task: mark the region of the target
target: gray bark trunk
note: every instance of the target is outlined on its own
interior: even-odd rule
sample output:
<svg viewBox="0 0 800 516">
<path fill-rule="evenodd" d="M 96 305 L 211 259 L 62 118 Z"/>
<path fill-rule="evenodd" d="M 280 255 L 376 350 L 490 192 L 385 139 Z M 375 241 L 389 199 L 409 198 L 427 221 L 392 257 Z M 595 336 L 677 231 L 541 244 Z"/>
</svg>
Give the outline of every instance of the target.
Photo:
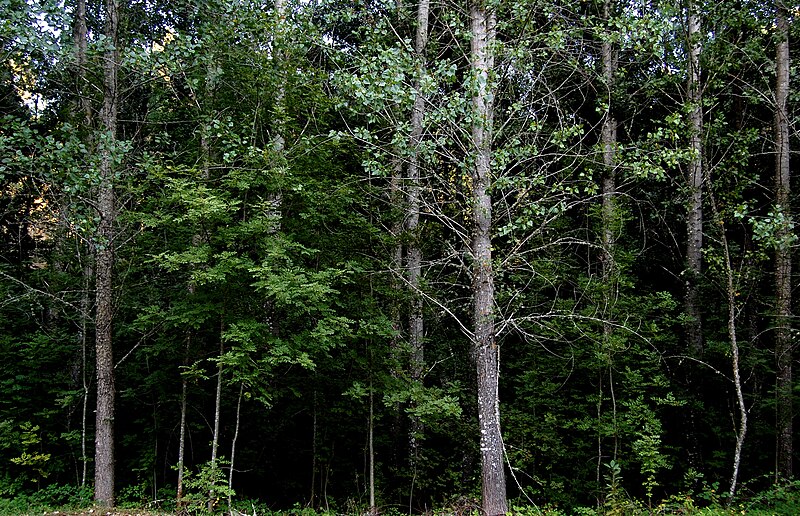
<svg viewBox="0 0 800 516">
<path fill-rule="evenodd" d="M 280 47 L 283 43 L 285 28 L 286 9 L 285 0 L 276 0 L 274 7 L 275 14 L 277 18 L 276 33 L 274 37 L 273 49 L 278 68 L 276 72 L 279 78 L 278 87 L 275 93 L 275 104 L 274 108 L 275 120 L 273 147 L 280 160 L 285 150 L 285 131 L 286 107 L 285 96 L 286 96 L 284 71 L 283 73 L 285 56 Z M 281 191 L 277 190 L 270 195 L 271 210 L 270 217 L 274 222 L 275 231 L 279 230 L 283 204 Z"/>
<path fill-rule="evenodd" d="M 423 307 L 422 298 L 419 291 L 420 286 L 422 255 L 419 236 L 420 202 L 420 169 L 419 148 L 422 138 L 426 98 L 421 90 L 423 77 L 426 72 L 426 63 L 425 54 L 428 38 L 429 0 L 419 0 L 418 4 L 415 49 L 418 76 L 415 85 L 415 98 L 412 110 L 410 144 L 411 152 L 408 169 L 408 185 L 407 230 L 410 237 L 408 251 L 408 279 L 412 298 L 409 319 L 409 342 L 411 350 L 411 379 L 415 382 L 421 382 L 423 378 L 424 362 L 424 324 L 422 311 Z M 418 451 L 418 438 L 422 431 L 422 425 L 418 417 L 412 417 L 409 439 L 412 467 L 416 462 Z"/>
<path fill-rule="evenodd" d="M 220 427 L 221 403 L 223 376 L 223 366 L 220 360 L 217 370 L 217 379 L 215 399 L 214 430 L 213 428 L 212 445 L 210 467 L 213 472 L 212 487 L 209 491 L 208 510 L 213 512 L 215 507 L 215 490 L 213 486 L 216 482 L 217 475 L 216 474 Z M 221 359 L 224 352 L 224 348 L 222 340 L 220 340 L 219 358 Z M 224 330 L 224 322 L 221 322 L 220 339 L 222 339 L 222 334 Z"/>
<path fill-rule="evenodd" d="M 733 468 L 731 482 L 727 504 L 731 504 L 736 492 L 742 453 L 748 422 L 748 416 L 744 398 L 740 373 L 739 356 L 736 323 L 736 297 L 737 293 L 734 284 L 734 273 L 731 262 L 727 238 L 725 234 L 725 230 L 720 219 L 720 226 L 722 230 L 722 239 L 724 255 L 726 276 L 726 289 L 728 305 L 728 333 L 731 350 L 733 379 L 739 415 L 739 424 L 735 431 L 736 437 Z"/>
<path fill-rule="evenodd" d="M 81 348 L 81 381 L 83 392 L 83 400 L 81 412 L 81 486 L 85 486 L 89 459 L 86 450 L 86 431 L 89 409 L 89 381 L 86 374 L 87 362 L 88 341 L 87 337 L 91 279 L 94 274 L 90 265 L 86 264 L 83 268 L 83 290 L 80 303 L 81 313 L 81 324 L 78 338 Z M 92 126 L 92 108 L 88 93 L 88 88 L 86 80 L 86 67 L 88 60 L 86 53 L 88 48 L 86 18 L 86 0 L 77 0 L 75 7 L 75 17 L 72 36 L 75 47 L 75 75 L 77 82 L 76 93 L 78 97 L 76 104 L 77 110 L 81 113 L 88 134 Z M 77 255 L 81 257 L 81 244 L 78 242 Z"/>
<path fill-rule="evenodd" d="M 702 269 L 703 230 L 703 209 L 702 202 L 704 183 L 702 141 L 703 120 L 700 76 L 700 25 L 696 7 L 690 3 L 688 17 L 688 39 L 689 53 L 687 95 L 690 108 L 690 148 L 693 154 L 688 169 L 689 204 L 687 218 L 687 241 L 686 256 L 687 268 L 685 274 L 685 310 L 688 318 L 687 327 L 687 338 L 690 349 L 696 357 L 702 356 L 703 349 L 702 323 L 698 290 Z"/>
<path fill-rule="evenodd" d="M 78 103 L 88 130 L 92 126 L 93 118 L 90 98 L 88 94 L 88 89 L 86 79 L 86 75 L 88 60 L 87 54 L 88 44 L 87 36 L 88 32 L 86 16 L 86 0 L 77 0 L 75 9 L 73 33 L 73 38 L 75 43 L 76 59 L 76 72 L 78 99 Z"/>
<path fill-rule="evenodd" d="M 103 507 L 113 507 L 115 503 L 114 492 L 114 418 L 115 393 L 112 339 L 113 305 L 112 285 L 114 258 L 114 225 L 116 206 L 114 187 L 114 146 L 116 134 L 118 100 L 117 79 L 119 63 L 118 38 L 119 5 L 117 0 L 107 0 L 105 33 L 109 46 L 104 55 L 104 91 L 103 104 L 100 115 L 100 121 L 104 135 L 101 142 L 100 183 L 98 191 L 98 207 L 100 219 L 98 230 L 96 258 L 96 349 L 97 391 L 95 457 L 95 501 Z"/>
<path fill-rule="evenodd" d="M 699 297 L 700 280 L 702 276 L 704 179 L 702 134 L 703 126 L 702 94 L 700 60 L 701 47 L 700 36 L 700 20 L 697 6 L 690 0 L 687 7 L 687 43 L 688 57 L 687 100 L 690 108 L 689 123 L 690 138 L 689 145 L 693 155 L 688 166 L 688 180 L 687 185 L 689 195 L 687 217 L 685 288 L 684 309 L 687 317 L 686 330 L 688 353 L 697 358 L 702 357 L 704 350 L 702 327 L 701 301 Z M 690 466 L 696 469 L 701 467 L 701 450 L 697 433 L 698 415 L 695 407 L 688 410 L 688 432 L 690 440 L 688 450 Z M 693 376 L 694 370 L 690 367 L 687 371 L 687 387 L 694 392 L 699 391 L 703 375 Z"/>
<path fill-rule="evenodd" d="M 790 153 L 788 112 L 787 111 L 790 79 L 789 39 L 788 34 L 789 24 L 786 9 L 782 2 L 778 2 L 777 24 L 778 40 L 776 55 L 776 68 L 777 72 L 775 121 L 776 139 L 776 159 L 775 163 L 776 185 L 776 209 L 786 217 L 786 224 L 779 230 L 775 261 L 776 265 L 775 283 L 776 301 L 776 345 L 775 349 L 777 370 L 776 387 L 777 422 L 777 433 L 776 473 L 779 478 L 791 479 L 793 471 L 792 465 L 793 445 L 792 434 L 793 430 L 792 419 L 793 419 L 792 370 L 793 348 L 791 338 L 792 295 L 791 276 L 792 268 L 791 247 L 786 242 L 792 231 L 791 222 L 790 187 Z"/>
<path fill-rule="evenodd" d="M 613 394 L 613 382 L 611 358 L 611 352 L 608 348 L 613 332 L 614 305 L 617 298 L 617 266 L 615 258 L 616 236 L 618 220 L 616 212 L 616 168 L 617 124 L 612 109 L 614 83 L 617 61 L 613 45 L 607 33 L 602 43 L 603 80 L 606 91 L 606 113 L 603 121 L 601 137 L 603 168 L 603 174 L 601 184 L 602 201 L 601 212 L 601 277 L 603 285 L 602 311 L 603 315 L 603 345 L 609 358 L 608 369 L 609 383 Z M 603 455 L 603 431 L 598 433 L 598 454 L 596 470 L 596 480 L 599 490 Z M 615 401 L 612 396 L 613 437 L 614 442 L 612 459 L 616 460 L 617 447 L 616 414 Z M 603 404 L 603 377 L 601 372 L 599 381 L 600 389 L 597 409 L 598 423 L 601 419 Z M 611 15 L 611 0 L 605 0 L 603 7 L 603 19 L 608 25 Z"/>
<path fill-rule="evenodd" d="M 737 488 L 742 452 L 748 426 L 748 414 L 744 398 L 740 370 L 740 362 L 736 318 L 737 311 L 736 300 L 738 293 L 735 286 L 734 270 L 732 264 L 724 220 L 720 214 L 715 197 L 710 190 L 709 195 L 711 207 L 714 218 L 714 226 L 720 230 L 720 241 L 722 245 L 724 270 L 725 274 L 725 290 L 728 308 L 727 315 L 727 329 L 730 346 L 733 380 L 739 417 L 738 425 L 734 424 L 734 432 L 736 437 L 734 451 L 734 457 L 730 489 L 728 494 L 727 505 L 731 505 Z"/>
<path fill-rule="evenodd" d="M 176 504 L 179 510 L 183 507 L 184 489 L 183 483 L 184 477 L 185 451 L 186 429 L 188 379 L 182 375 L 181 381 L 180 422 L 177 473 Z M 189 333 L 186 338 L 183 365 L 187 367 L 190 344 L 191 334 Z M 194 287 L 190 283 L 190 293 L 193 293 Z"/>
<path fill-rule="evenodd" d="M 472 99 L 474 121 L 472 127 L 472 143 L 475 161 L 471 172 L 472 188 L 472 217 L 474 235 L 472 244 L 473 262 L 473 319 L 474 329 L 473 344 L 477 370 L 477 391 L 480 434 L 482 493 L 482 507 L 486 516 L 504 515 L 507 511 L 503 445 L 500 426 L 498 389 L 499 385 L 499 348 L 495 340 L 494 301 L 494 279 L 491 240 L 492 212 L 492 200 L 490 195 L 493 127 L 493 96 L 492 77 L 494 62 L 495 19 L 484 3 L 476 0 L 471 6 L 471 69 L 476 81 L 476 87 Z"/>
<path fill-rule="evenodd" d="M 615 167 L 616 163 L 617 123 L 613 116 L 612 109 L 612 91 L 614 87 L 614 76 L 617 66 L 612 43 L 606 38 L 602 43 L 603 77 L 607 91 L 607 111 L 603 121 L 602 132 L 603 164 L 604 171 L 602 181 L 602 276 L 605 287 L 604 312 L 606 320 L 610 316 L 611 307 L 616 297 L 616 286 L 614 280 L 616 266 L 615 259 L 615 234 L 616 216 L 615 212 L 616 180 Z M 604 18 L 607 22 L 610 17 L 610 1 L 606 0 L 604 4 Z M 611 332 L 611 325 L 604 324 L 604 335 L 607 339 Z"/>
<path fill-rule="evenodd" d="M 88 459 L 87 450 L 87 421 L 89 393 L 89 384 L 87 376 L 87 349 L 88 341 L 87 337 L 88 323 L 87 319 L 90 308 L 90 283 L 93 273 L 91 266 L 87 264 L 82 269 L 83 274 L 84 286 L 80 301 L 81 315 L 80 329 L 78 338 L 81 348 L 81 368 L 83 397 L 82 402 L 81 431 L 81 457 L 82 467 L 80 485 L 85 487 L 87 478 Z M 79 110 L 83 116 L 87 132 L 91 129 L 93 123 L 91 105 L 88 95 L 88 89 L 86 81 L 87 53 L 88 43 L 87 38 L 86 5 L 85 0 L 77 0 L 75 10 L 73 32 L 73 38 L 75 47 L 77 88 L 76 93 L 78 97 L 77 103 Z M 80 258 L 82 245 L 78 243 L 77 253 Z"/>
<path fill-rule="evenodd" d="M 87 373 L 88 363 L 88 340 L 87 336 L 88 326 L 87 318 L 90 310 L 90 284 L 92 273 L 91 267 L 87 264 L 83 269 L 83 274 L 84 284 L 80 302 L 81 314 L 81 326 L 80 333 L 82 380 L 82 405 L 81 428 L 81 459 L 82 463 L 81 480 L 80 486 L 86 486 L 89 457 L 87 453 L 87 437 L 88 407 L 90 390 L 89 381 Z"/>
<path fill-rule="evenodd" d="M 234 436 L 232 440 L 231 449 L 230 464 L 228 482 L 228 505 L 229 511 L 232 510 L 233 480 L 235 461 L 235 455 L 240 426 L 241 405 L 244 389 L 244 384 L 243 381 L 240 385 L 240 390 L 237 401 Z"/>
<path fill-rule="evenodd" d="M 374 515 L 378 514 L 375 495 L 375 462 L 374 439 L 374 396 L 372 383 L 370 383 L 369 402 L 368 437 L 369 471 L 368 470 L 369 496 L 369 514 Z"/>
</svg>

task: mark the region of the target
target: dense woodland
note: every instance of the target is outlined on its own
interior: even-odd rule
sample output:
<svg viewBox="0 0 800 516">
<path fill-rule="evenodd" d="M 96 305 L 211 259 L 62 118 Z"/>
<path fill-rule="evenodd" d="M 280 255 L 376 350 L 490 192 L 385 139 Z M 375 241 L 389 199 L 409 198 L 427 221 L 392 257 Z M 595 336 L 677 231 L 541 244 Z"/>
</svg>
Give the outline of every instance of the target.
<svg viewBox="0 0 800 516">
<path fill-rule="evenodd" d="M 791 171 L 797 160 L 800 96 L 790 54 L 800 29 L 798 1 L 628 0 L 131 0 L 0 0 L 0 466 L 0 498 L 11 499 L 45 492 L 57 500 L 86 496 L 107 507 L 130 503 L 193 512 L 302 507 L 346 513 L 424 512 L 434 507 L 462 507 L 495 516 L 523 506 L 620 513 L 642 508 L 734 503 L 791 486 L 797 461 L 792 427 L 798 389 L 793 259 L 798 249 Z"/>
</svg>

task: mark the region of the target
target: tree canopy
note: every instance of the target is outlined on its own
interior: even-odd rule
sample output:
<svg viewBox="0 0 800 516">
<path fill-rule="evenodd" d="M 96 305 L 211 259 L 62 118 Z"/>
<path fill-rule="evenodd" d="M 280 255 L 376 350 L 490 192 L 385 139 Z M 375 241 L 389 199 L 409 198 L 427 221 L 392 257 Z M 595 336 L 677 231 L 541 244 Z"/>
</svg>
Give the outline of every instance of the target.
<svg viewBox="0 0 800 516">
<path fill-rule="evenodd" d="M 680 512 L 704 505 L 768 505 L 797 499 L 792 424 L 797 405 L 794 253 L 797 248 L 792 171 L 798 146 L 797 68 L 792 65 L 800 5 L 795 1 L 429 0 L 221 0 L 187 1 L 0 0 L 0 361 L 0 494 L 12 511 L 33 502 L 147 506 L 192 513 L 309 508 L 340 513 L 423 513 L 436 506 L 491 515 L 538 510 L 593 513 Z"/>
</svg>

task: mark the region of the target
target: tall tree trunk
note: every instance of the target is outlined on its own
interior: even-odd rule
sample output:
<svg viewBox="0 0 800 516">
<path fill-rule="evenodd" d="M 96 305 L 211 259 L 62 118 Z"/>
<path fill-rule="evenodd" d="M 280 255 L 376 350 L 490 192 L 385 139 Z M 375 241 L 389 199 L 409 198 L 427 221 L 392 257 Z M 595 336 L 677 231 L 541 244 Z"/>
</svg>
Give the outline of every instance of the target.
<svg viewBox="0 0 800 516">
<path fill-rule="evenodd" d="M 411 303 L 409 319 L 409 341 L 411 352 L 410 376 L 413 382 L 422 382 L 424 367 L 424 324 L 422 311 L 423 307 L 422 298 L 419 291 L 420 285 L 422 254 L 419 235 L 420 203 L 420 164 L 419 153 L 423 130 L 426 98 L 422 91 L 423 78 L 427 68 L 425 54 L 428 38 L 429 0 L 419 0 L 418 6 L 415 45 L 415 52 L 417 60 L 417 78 L 415 82 L 415 97 L 412 111 L 410 143 L 411 152 L 408 169 L 408 201 L 406 218 L 407 222 L 406 228 L 410 237 L 408 247 L 408 279 L 411 292 Z M 418 452 L 418 438 L 422 431 L 422 425 L 418 417 L 412 415 L 409 440 L 412 469 L 415 465 Z"/>
<path fill-rule="evenodd" d="M 689 53 L 687 91 L 687 97 L 690 108 L 690 148 L 692 155 L 688 169 L 689 204 L 687 218 L 687 236 L 685 286 L 685 310 L 688 318 L 687 325 L 687 339 L 692 353 L 697 357 L 701 356 L 703 351 L 702 323 L 698 290 L 702 269 L 703 229 L 703 210 L 702 201 L 704 184 L 702 139 L 703 121 L 701 90 L 700 51 L 700 24 L 696 6 L 690 1 L 688 8 L 688 45 Z"/>
<path fill-rule="evenodd" d="M 116 206 L 114 187 L 114 160 L 118 103 L 117 79 L 119 63 L 118 36 L 119 9 L 118 0 L 106 0 L 105 34 L 108 46 L 104 56 L 104 93 L 100 119 L 103 134 L 101 141 L 100 183 L 97 202 L 100 220 L 96 245 L 96 346 L 97 394 L 95 460 L 95 500 L 100 506 L 114 507 L 114 415 L 115 395 L 112 338 L 113 306 L 114 225 Z"/>
<path fill-rule="evenodd" d="M 687 217 L 685 289 L 686 336 L 689 354 L 697 358 L 703 357 L 702 315 L 700 307 L 699 290 L 702 273 L 703 232 L 703 205 L 704 183 L 702 132 L 703 126 L 702 94 L 700 60 L 701 47 L 700 36 L 700 20 L 697 6 L 691 0 L 687 6 L 687 43 L 688 57 L 687 100 L 690 108 L 689 121 L 689 145 L 692 155 L 688 167 L 688 189 L 689 197 Z M 697 428 L 698 413 L 694 405 L 688 408 L 687 432 L 689 437 L 688 453 L 690 466 L 699 470 L 701 461 L 701 452 Z M 697 392 L 701 391 L 702 375 L 695 378 L 693 368 L 688 367 L 686 383 L 690 391 Z"/>
<path fill-rule="evenodd" d="M 608 371 L 609 383 L 613 394 L 612 351 L 610 347 L 613 330 L 614 305 L 617 297 L 617 266 L 615 258 L 616 236 L 618 217 L 616 211 L 616 172 L 617 122 L 613 115 L 613 92 L 617 60 L 609 31 L 612 4 L 611 0 L 604 0 L 602 16 L 607 28 L 601 47 L 603 80 L 606 91 L 606 111 L 602 126 L 601 142 L 602 148 L 603 170 L 601 189 L 602 196 L 601 217 L 601 276 L 603 287 L 602 311 L 603 317 L 603 352 L 608 356 Z M 598 454 L 596 474 L 596 482 L 600 488 L 602 453 L 602 430 L 598 435 Z M 600 373 L 600 394 L 597 407 L 598 424 L 602 413 L 603 397 L 603 377 Z M 614 452 L 613 459 L 616 460 L 617 443 L 616 426 L 616 404 L 612 405 L 614 441 Z"/>
<path fill-rule="evenodd" d="M 491 76 L 494 64 L 495 16 L 482 0 L 475 0 L 471 5 L 471 67 L 476 89 L 473 93 L 472 102 L 474 120 L 472 126 L 472 146 L 474 150 L 474 164 L 471 171 L 473 239 L 472 245 L 473 261 L 473 321 L 474 329 L 473 344 L 477 370 L 477 390 L 480 433 L 482 492 L 482 508 L 486 516 L 504 515 L 507 511 L 503 445 L 500 426 L 499 407 L 499 348 L 495 340 L 494 301 L 494 278 L 491 239 L 492 215 L 492 199 L 490 194 L 493 128 L 493 106 L 494 90 Z"/>
<path fill-rule="evenodd" d="M 605 291 L 603 312 L 605 321 L 604 328 L 604 338 L 606 342 L 612 333 L 612 326 L 608 323 L 612 306 L 616 297 L 616 284 L 614 280 L 616 270 L 615 253 L 616 197 L 616 176 L 615 172 L 617 135 L 617 124 L 612 111 L 612 91 L 614 87 L 614 76 L 617 66 L 613 46 L 607 36 L 602 43 L 603 78 L 607 92 L 607 110 L 603 121 L 602 132 L 603 167 L 602 188 L 602 246 L 601 271 Z M 610 18 L 611 0 L 605 0 L 603 18 L 607 23 Z"/>
<path fill-rule="evenodd" d="M 86 80 L 88 37 L 85 0 L 77 0 L 75 8 L 73 32 L 73 38 L 75 49 L 76 66 L 75 71 L 76 81 L 77 106 L 83 118 L 87 135 L 91 131 L 93 120 L 91 105 L 88 93 L 89 89 Z M 91 266 L 87 263 L 82 268 L 84 283 L 80 301 L 81 322 L 78 338 L 81 348 L 82 388 L 83 392 L 81 424 L 81 455 L 82 467 L 80 485 L 85 487 L 87 478 L 88 459 L 87 450 L 87 422 L 89 391 L 89 382 L 87 376 L 88 315 L 90 308 L 90 284 L 93 273 Z M 83 244 L 78 239 L 76 250 L 79 259 L 82 254 Z"/>
<path fill-rule="evenodd" d="M 217 87 L 217 66 L 215 56 L 215 49 L 211 48 L 209 52 L 204 83 L 202 113 L 205 119 L 200 142 L 203 162 L 202 173 L 202 179 L 206 182 L 210 181 L 212 160 L 216 157 L 210 141 L 212 123 L 216 117 L 215 94 Z M 217 459 L 219 443 L 221 403 L 224 367 L 221 361 L 224 350 L 223 336 L 225 327 L 224 308 L 220 319 L 219 336 L 219 351 L 217 369 L 217 380 L 215 392 L 214 421 L 209 466 L 212 474 L 208 496 L 207 507 L 210 512 L 214 512 L 216 503 Z M 208 10 L 205 14 L 211 31 L 215 29 L 218 18 L 216 10 Z M 192 246 L 198 246 L 206 240 L 205 235 L 196 234 L 193 239 Z M 190 282 L 190 295 L 194 290 L 194 285 Z"/>
<path fill-rule="evenodd" d="M 791 273 L 792 269 L 791 247 L 787 242 L 792 231 L 791 223 L 790 188 L 790 158 L 789 123 L 787 110 L 790 79 L 789 38 L 788 34 L 789 24 L 785 4 L 779 1 L 776 24 L 778 39 L 776 58 L 777 79 L 775 96 L 776 100 L 775 118 L 776 146 L 775 174 L 776 190 L 775 198 L 777 211 L 785 217 L 785 222 L 781 227 L 777 236 L 775 285 L 776 301 L 776 341 L 775 348 L 777 371 L 776 386 L 777 430 L 776 474 L 779 478 L 790 479 L 793 472 L 792 463 L 793 447 L 792 434 L 793 430 L 792 421 L 793 416 L 792 373 L 793 348 L 791 335 L 792 297 Z"/>
</svg>

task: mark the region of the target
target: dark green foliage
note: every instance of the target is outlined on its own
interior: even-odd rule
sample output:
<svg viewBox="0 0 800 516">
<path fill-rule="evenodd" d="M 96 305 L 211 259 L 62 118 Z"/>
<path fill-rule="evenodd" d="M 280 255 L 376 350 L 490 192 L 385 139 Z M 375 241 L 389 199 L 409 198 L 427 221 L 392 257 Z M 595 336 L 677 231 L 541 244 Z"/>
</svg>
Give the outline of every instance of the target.
<svg viewBox="0 0 800 516">
<path fill-rule="evenodd" d="M 434 5 L 424 74 L 413 51 L 413 2 L 290 2 L 284 21 L 264 2 L 129 2 L 124 8 L 117 191 L 118 199 L 114 340 L 117 381 L 117 469 L 120 506 L 194 512 L 227 512 L 229 493 L 237 510 L 265 514 L 363 513 L 369 510 L 369 428 L 372 423 L 377 506 L 383 514 L 476 511 L 480 473 L 473 358 L 470 353 L 470 113 L 469 38 L 461 2 Z M 688 353 L 682 308 L 688 124 L 683 6 L 675 2 L 613 3 L 609 19 L 602 17 L 602 2 L 497 1 L 498 26 L 493 245 L 498 342 L 502 349 L 500 398 L 509 494 L 519 514 L 793 514 L 799 511 L 796 482 L 774 484 L 775 374 L 771 273 L 774 247 L 797 242 L 778 231 L 791 217 L 773 208 L 772 91 L 774 84 L 773 12 L 752 2 L 704 2 L 702 63 L 707 212 L 701 296 L 705 346 L 701 357 Z M 92 470 L 93 407 L 93 258 L 97 223 L 98 137 L 79 109 L 78 91 L 86 91 L 95 111 L 102 94 L 102 5 L 89 1 L 88 87 L 78 88 L 70 30 L 73 6 L 0 0 L 0 423 L 0 514 L 86 507 L 92 497 L 82 469 Z M 744 486 L 726 509 L 734 437 L 723 235 L 729 245 L 736 286 L 736 323 L 750 424 L 740 474 Z M 602 212 L 600 183 L 605 173 L 600 132 L 607 111 L 619 121 L 614 211 L 610 218 Z M 411 375 L 406 326 L 410 296 L 423 297 L 425 365 L 421 380 Z M 402 230 L 407 198 L 398 171 L 415 151 L 422 170 L 420 225 L 413 231 Z M 393 249 L 418 241 L 424 258 L 419 293 L 409 293 Z M 411 148 L 409 116 L 419 76 L 428 102 L 420 148 Z M 184 501 L 175 500 L 183 380 L 187 403 Z M 217 375 L 222 374 L 219 454 L 236 460 L 210 463 Z M 611 39 L 619 64 L 611 90 L 604 85 L 601 48 Z M 604 278 L 601 233 L 614 233 L 613 272 Z M 793 128 L 799 98 L 789 99 Z M 409 458 L 412 428 L 419 455 Z"/>
</svg>

